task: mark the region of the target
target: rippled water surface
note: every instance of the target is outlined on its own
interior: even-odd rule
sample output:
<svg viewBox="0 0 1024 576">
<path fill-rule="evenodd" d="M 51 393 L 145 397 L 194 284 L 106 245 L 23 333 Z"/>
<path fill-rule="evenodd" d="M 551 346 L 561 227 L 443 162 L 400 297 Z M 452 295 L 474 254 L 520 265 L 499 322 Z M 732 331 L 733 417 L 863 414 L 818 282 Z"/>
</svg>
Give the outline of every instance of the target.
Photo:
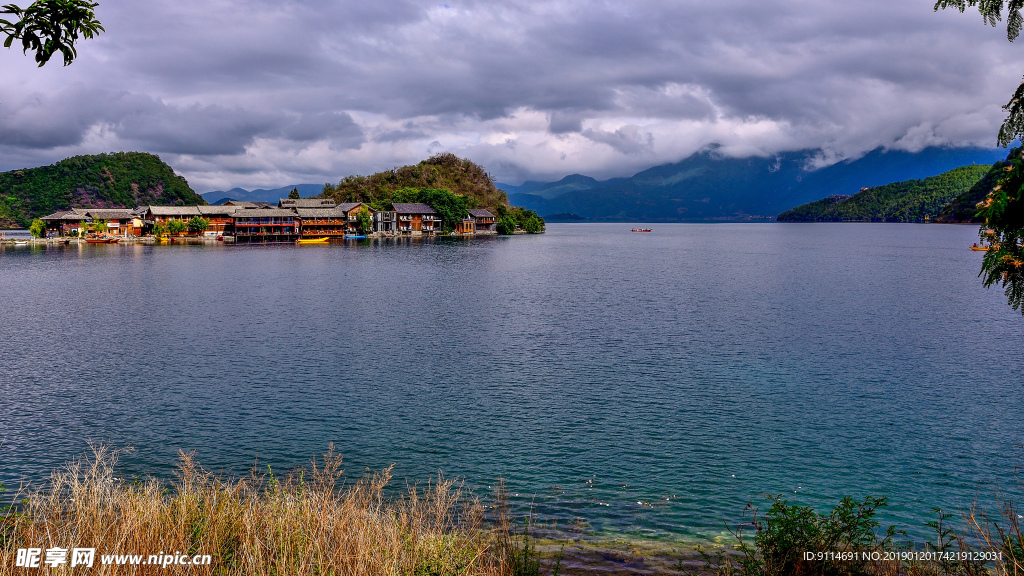
<svg viewBox="0 0 1024 576">
<path fill-rule="evenodd" d="M 887 518 L 914 532 L 933 506 L 953 510 L 1010 483 L 1024 440 L 1024 321 L 997 290 L 985 290 L 976 277 L 981 255 L 966 249 L 976 238 L 976 228 L 933 225 L 657 225 L 652 234 L 631 234 L 629 224 L 552 224 L 543 236 L 403 243 L 373 241 L 325 246 L 92 246 L 0 248 L 0 481 L 37 480 L 97 440 L 136 447 L 123 461 L 126 474 L 170 475 L 178 450 L 193 451 L 209 470 L 245 473 L 256 461 L 279 470 L 301 465 L 333 443 L 355 475 L 394 463 L 398 479 L 425 480 L 440 471 L 484 492 L 499 476 L 544 518 L 585 519 L 596 534 L 651 538 L 714 538 L 764 493 L 786 493 L 793 501 L 823 506 L 846 494 L 889 496 Z"/>
</svg>

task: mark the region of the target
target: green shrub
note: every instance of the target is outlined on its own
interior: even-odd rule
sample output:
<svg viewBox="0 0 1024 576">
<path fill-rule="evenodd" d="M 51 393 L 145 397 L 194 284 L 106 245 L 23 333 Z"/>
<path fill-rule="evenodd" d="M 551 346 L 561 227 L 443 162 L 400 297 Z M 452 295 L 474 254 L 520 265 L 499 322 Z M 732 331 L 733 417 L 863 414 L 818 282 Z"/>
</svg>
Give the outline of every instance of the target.
<svg viewBox="0 0 1024 576">
<path fill-rule="evenodd" d="M 514 219 L 510 216 L 504 216 L 497 221 L 496 225 L 496 229 L 499 234 L 505 235 L 509 235 L 514 233 L 516 229 L 516 224 Z"/>
<path fill-rule="evenodd" d="M 209 221 L 199 216 L 193 216 L 186 225 L 189 232 L 193 234 L 201 234 L 205 232 L 209 226 Z"/>
<path fill-rule="evenodd" d="M 176 235 L 181 234 L 187 230 L 187 225 L 184 221 L 176 219 L 172 219 L 167 221 L 167 230 L 169 234 Z"/>
<path fill-rule="evenodd" d="M 43 238 L 46 233 L 46 225 L 42 220 L 37 218 L 32 221 L 29 227 L 29 231 L 32 236 L 36 238 Z"/>
<path fill-rule="evenodd" d="M 890 546 L 892 538 L 896 533 L 895 527 L 890 527 L 880 539 L 876 531 L 880 525 L 874 518 L 877 509 L 887 505 L 887 499 L 868 496 L 860 503 L 847 496 L 828 514 L 818 514 L 810 507 L 791 505 L 779 495 L 767 497 L 773 504 L 763 517 L 755 516 L 752 523 L 755 530 L 754 547 L 750 548 L 740 537 L 741 571 L 745 576 L 787 576 L 795 574 L 810 574 L 826 576 L 842 576 L 866 573 L 868 561 L 859 554 L 853 559 L 838 560 L 827 557 L 820 559 L 805 559 L 804 552 L 855 552 Z"/>
</svg>

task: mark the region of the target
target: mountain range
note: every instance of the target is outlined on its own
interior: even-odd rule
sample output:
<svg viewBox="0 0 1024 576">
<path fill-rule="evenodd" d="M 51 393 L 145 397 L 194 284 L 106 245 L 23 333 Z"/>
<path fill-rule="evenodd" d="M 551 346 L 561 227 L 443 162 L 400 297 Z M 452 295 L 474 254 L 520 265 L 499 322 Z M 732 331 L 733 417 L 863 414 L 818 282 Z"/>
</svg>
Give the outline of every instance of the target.
<svg viewBox="0 0 1024 576">
<path fill-rule="evenodd" d="M 248 190 L 236 187 L 226 191 L 214 191 L 200 194 L 210 205 L 219 205 L 229 200 L 244 201 L 263 201 L 275 204 L 282 198 L 287 198 L 289 193 L 296 187 L 303 198 L 318 196 L 323 190 L 324 184 L 295 184 L 273 189 L 262 189 Z"/>
<path fill-rule="evenodd" d="M 528 181 L 518 186 L 497 183 L 508 194 L 510 203 L 532 209 L 543 215 L 579 216 L 592 221 L 622 221 L 645 222 L 773 220 L 779 213 L 805 203 L 834 195 L 852 195 L 864 188 L 936 175 L 960 166 L 975 164 L 990 165 L 1005 158 L 1005 149 L 930 147 L 916 153 L 878 148 L 857 159 L 844 161 L 814 170 L 807 167 L 822 153 L 818 150 L 804 150 L 763 157 L 736 158 L 725 156 L 717 146 L 711 146 L 679 162 L 653 167 L 629 177 L 600 181 L 588 176 L 573 174 L 555 182 Z"/>
</svg>

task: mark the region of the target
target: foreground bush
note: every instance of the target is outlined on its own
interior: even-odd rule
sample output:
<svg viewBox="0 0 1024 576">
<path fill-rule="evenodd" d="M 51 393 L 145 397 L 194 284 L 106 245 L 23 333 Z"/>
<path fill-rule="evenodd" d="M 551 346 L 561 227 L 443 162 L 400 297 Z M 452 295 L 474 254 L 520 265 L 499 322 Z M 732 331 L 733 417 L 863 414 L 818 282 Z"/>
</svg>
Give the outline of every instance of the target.
<svg viewBox="0 0 1024 576">
<path fill-rule="evenodd" d="M 117 452 L 97 447 L 94 456 L 54 472 L 45 490 L 28 492 L 17 510 L 0 511 L 0 575 L 28 573 L 15 565 L 18 548 L 96 547 L 95 567 L 85 570 L 64 564 L 55 573 L 106 574 L 340 575 L 494 575 L 507 573 L 512 550 L 504 547 L 510 540 L 495 529 L 485 529 L 483 507 L 474 499 L 467 498 L 453 481 L 440 480 L 423 490 L 414 486 L 397 498 L 386 498 L 384 492 L 391 477 L 389 469 L 346 486 L 342 485 L 341 458 L 329 452 L 319 461 L 280 480 L 268 472 L 228 482 L 201 469 L 190 455 L 183 454 L 172 486 L 153 480 L 130 483 L 115 474 Z M 212 556 L 211 566 L 100 566 L 100 554 L 155 554 L 160 553 L 207 554 Z"/>
</svg>

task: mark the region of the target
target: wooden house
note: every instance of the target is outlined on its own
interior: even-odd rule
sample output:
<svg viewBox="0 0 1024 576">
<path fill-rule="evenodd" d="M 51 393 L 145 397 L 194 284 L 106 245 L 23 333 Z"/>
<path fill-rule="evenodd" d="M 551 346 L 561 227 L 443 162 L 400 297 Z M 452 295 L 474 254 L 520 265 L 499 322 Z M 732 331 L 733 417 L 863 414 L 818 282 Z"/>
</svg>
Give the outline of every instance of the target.
<svg viewBox="0 0 1024 576">
<path fill-rule="evenodd" d="M 207 235 L 215 236 L 225 234 L 234 235 L 234 216 L 237 211 L 246 209 L 238 206 L 220 205 L 222 206 L 197 206 L 200 216 L 208 221 Z"/>
<path fill-rule="evenodd" d="M 397 232 L 414 235 L 435 233 L 441 227 L 441 218 L 435 210 L 428 205 L 420 203 L 394 203 L 393 207 L 397 221 Z"/>
<path fill-rule="evenodd" d="M 301 236 L 305 238 L 316 238 L 323 237 L 340 238 L 346 234 L 348 227 L 348 213 L 339 207 L 331 208 L 296 208 L 294 212 L 301 223 Z"/>
<path fill-rule="evenodd" d="M 486 209 L 468 209 L 469 217 L 473 219 L 474 223 L 474 228 L 476 233 L 496 233 L 496 229 L 495 216 Z"/>
<path fill-rule="evenodd" d="M 293 210 L 277 208 L 265 208 L 261 209 L 246 209 L 237 211 L 234 216 L 236 242 L 289 242 L 294 241 L 300 237 L 300 218 Z"/>
</svg>

